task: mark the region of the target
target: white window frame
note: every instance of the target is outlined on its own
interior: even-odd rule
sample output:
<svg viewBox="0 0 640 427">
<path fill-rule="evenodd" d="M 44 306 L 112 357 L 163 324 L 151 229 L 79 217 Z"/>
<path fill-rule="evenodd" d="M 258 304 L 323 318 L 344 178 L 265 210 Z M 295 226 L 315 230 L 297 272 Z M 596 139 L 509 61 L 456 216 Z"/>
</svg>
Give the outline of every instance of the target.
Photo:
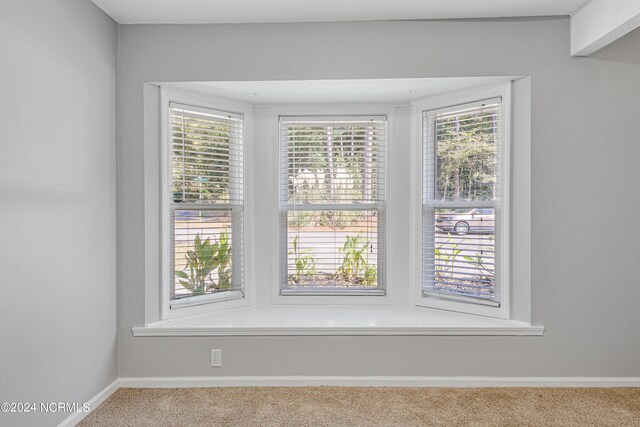
<svg viewBox="0 0 640 427">
<path fill-rule="evenodd" d="M 384 151 L 381 156 L 376 154 L 377 170 L 382 170 L 382 178 L 376 178 L 383 184 L 377 188 L 382 188 L 382 202 L 378 201 L 361 205 L 339 204 L 310 204 L 314 209 L 309 209 L 302 205 L 300 209 L 314 212 L 339 210 L 356 211 L 371 211 L 375 210 L 378 214 L 378 218 L 382 218 L 382 226 L 378 225 L 376 230 L 377 252 L 378 286 L 374 289 L 359 288 L 355 289 L 345 289 L 310 287 L 306 289 L 289 289 L 283 284 L 288 283 L 288 229 L 288 213 L 297 211 L 290 208 L 289 204 L 282 201 L 284 195 L 280 194 L 280 204 L 279 208 L 281 237 L 280 252 L 280 295 L 285 296 L 385 296 L 387 287 L 385 269 L 386 271 L 386 210 L 387 206 L 386 197 L 386 171 L 387 167 L 386 154 L 387 140 L 389 136 L 387 131 L 388 119 L 387 115 L 325 115 L 319 116 L 297 115 L 295 116 L 279 116 L 278 121 L 279 132 L 282 132 L 282 126 L 283 122 L 295 120 L 304 121 L 362 120 L 372 118 L 384 121 L 385 134 L 382 147 Z M 279 163 L 279 178 L 281 193 L 289 177 L 283 174 L 283 165 Z M 284 157 L 282 142 L 280 137 L 279 149 L 281 161 Z"/>
<path fill-rule="evenodd" d="M 413 281 L 416 285 L 415 296 L 415 304 L 419 306 L 461 312 L 471 314 L 507 319 L 511 319 L 511 294 L 512 282 L 510 273 L 511 261 L 511 186 L 512 182 L 511 159 L 512 136 L 511 131 L 511 82 L 504 84 L 483 88 L 457 92 L 415 101 L 413 105 L 412 122 L 413 135 L 412 142 L 413 159 L 412 170 L 413 182 L 415 186 L 413 190 L 412 219 L 414 239 L 412 246 L 414 256 L 412 260 Z M 502 110 L 501 131 L 500 166 L 501 191 L 500 208 L 501 216 L 496 236 L 500 236 L 499 274 L 500 280 L 500 306 L 492 306 L 479 301 L 475 302 L 471 299 L 437 295 L 424 293 L 423 288 L 423 208 L 424 181 L 423 174 L 423 152 L 425 145 L 423 130 L 423 113 L 492 99 L 501 98 Z"/>
<path fill-rule="evenodd" d="M 160 315 L 162 320 L 191 316 L 220 310 L 250 306 L 252 302 L 251 276 L 247 254 L 248 247 L 247 236 L 251 233 L 247 228 L 253 225 L 251 209 L 248 209 L 247 184 L 251 178 L 246 176 L 250 169 L 247 166 L 247 148 L 250 144 L 252 124 L 251 123 L 251 108 L 245 104 L 215 97 L 172 90 L 162 89 L 160 95 L 160 189 L 160 221 L 161 253 L 160 257 L 161 307 Z M 174 284 L 172 274 L 173 270 L 172 253 L 170 207 L 169 195 L 171 167 L 169 123 L 170 119 L 170 103 L 180 104 L 243 115 L 243 169 L 244 178 L 243 219 L 243 260 L 244 276 L 243 291 L 237 290 L 171 300 L 172 288 Z M 235 214 L 235 210 L 228 206 Z"/>
<path fill-rule="evenodd" d="M 391 178 L 389 168 L 393 158 L 392 149 L 394 133 L 394 114 L 397 104 L 371 104 L 338 104 L 324 105 L 295 104 L 259 106 L 266 112 L 264 120 L 269 121 L 272 125 L 270 142 L 271 152 L 275 153 L 272 159 L 272 170 L 277 171 L 271 179 L 274 180 L 272 198 L 274 202 L 272 213 L 271 222 L 274 226 L 271 232 L 271 238 L 278 242 L 278 247 L 274 251 L 272 261 L 273 269 L 271 279 L 272 283 L 270 303 L 274 305 L 312 304 L 319 305 L 379 304 L 390 305 L 395 303 L 395 285 L 388 280 L 393 276 L 394 268 L 389 256 L 395 243 L 388 228 L 393 224 L 394 210 L 393 196 L 388 189 Z M 383 228 L 386 251 L 385 255 L 386 263 L 381 280 L 384 285 L 384 292 L 374 291 L 354 292 L 348 295 L 333 293 L 324 295 L 320 293 L 307 294 L 301 293 L 281 293 L 281 264 L 287 260 L 281 258 L 286 251 L 281 240 L 282 227 L 280 207 L 280 125 L 279 121 L 280 117 L 292 117 L 294 116 L 386 116 L 387 121 L 386 126 L 385 187 L 386 221 Z"/>
</svg>

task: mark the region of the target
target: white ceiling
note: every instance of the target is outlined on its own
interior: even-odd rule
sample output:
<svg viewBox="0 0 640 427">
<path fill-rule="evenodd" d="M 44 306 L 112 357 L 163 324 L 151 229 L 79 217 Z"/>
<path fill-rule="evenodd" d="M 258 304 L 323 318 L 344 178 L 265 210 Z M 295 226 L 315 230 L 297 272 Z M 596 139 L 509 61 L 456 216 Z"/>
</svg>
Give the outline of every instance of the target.
<svg viewBox="0 0 640 427">
<path fill-rule="evenodd" d="M 349 103 L 405 102 L 449 92 L 502 82 L 513 79 L 502 75 L 501 77 L 437 78 L 381 79 L 275 81 L 237 81 L 161 83 L 164 88 L 207 94 L 253 104 L 286 104 Z"/>
<path fill-rule="evenodd" d="M 174 23 L 178 24 L 197 23 L 254 23 L 277 22 L 316 22 L 341 21 L 483 18 L 570 15 L 589 0 L 91 0 L 118 22 L 124 24 L 147 23 Z"/>
</svg>

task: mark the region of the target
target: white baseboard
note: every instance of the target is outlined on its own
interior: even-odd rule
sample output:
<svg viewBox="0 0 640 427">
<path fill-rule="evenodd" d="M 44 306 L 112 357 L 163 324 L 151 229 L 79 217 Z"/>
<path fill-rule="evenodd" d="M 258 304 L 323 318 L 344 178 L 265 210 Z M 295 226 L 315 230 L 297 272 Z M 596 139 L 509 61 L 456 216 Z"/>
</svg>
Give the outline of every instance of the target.
<svg viewBox="0 0 640 427">
<path fill-rule="evenodd" d="M 208 387 L 258 387 L 262 386 L 281 387 L 328 386 L 375 387 L 533 387 L 640 387 L 640 377 L 478 377 L 412 376 L 220 376 L 218 377 L 127 377 L 119 378 L 95 395 L 89 402 L 92 412 L 119 388 L 185 388 Z M 79 412 L 72 414 L 59 424 L 58 427 L 73 427 L 90 413 Z"/>
<path fill-rule="evenodd" d="M 71 427 L 77 424 L 111 396 L 115 392 L 120 388 L 120 379 L 117 379 L 110 384 L 98 393 L 88 401 L 90 410 L 89 412 L 75 412 L 71 414 L 58 425 L 58 427 Z"/>
<path fill-rule="evenodd" d="M 136 377 L 120 378 L 120 387 L 127 388 L 172 388 L 205 387 L 282 386 L 291 387 L 316 386 L 392 387 L 640 387 L 640 377 L 463 377 L 389 376 L 221 376 L 219 377 Z"/>
</svg>

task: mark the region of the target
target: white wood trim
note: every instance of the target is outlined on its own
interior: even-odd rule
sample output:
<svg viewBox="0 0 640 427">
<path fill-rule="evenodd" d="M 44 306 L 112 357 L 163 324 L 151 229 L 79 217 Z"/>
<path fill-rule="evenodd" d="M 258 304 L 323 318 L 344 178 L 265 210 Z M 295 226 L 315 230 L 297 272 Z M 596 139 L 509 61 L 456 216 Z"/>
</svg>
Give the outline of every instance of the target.
<svg viewBox="0 0 640 427">
<path fill-rule="evenodd" d="M 525 77 L 512 81 L 511 92 L 511 160 L 510 224 L 511 228 L 510 255 L 510 278 L 511 288 L 510 305 L 511 319 L 531 323 L 531 77 Z"/>
<path fill-rule="evenodd" d="M 202 387 L 292 387 L 318 386 L 383 387 L 457 387 L 461 388 L 478 387 L 640 387 L 640 377 L 483 377 L 461 376 L 222 376 L 218 377 L 130 377 L 120 378 L 120 388 L 179 388 Z"/>
<path fill-rule="evenodd" d="M 528 326 L 517 326 L 488 327 L 440 327 L 436 326 L 428 327 L 283 327 L 184 327 L 158 326 L 133 327 L 132 332 L 135 337 L 218 336 L 543 336 L 545 327 L 532 325 Z"/>
<path fill-rule="evenodd" d="M 545 327 L 519 321 L 501 319 L 409 306 L 362 305 L 358 304 L 346 306 L 335 305 L 331 306 L 314 306 L 293 304 L 288 306 L 282 305 L 268 305 L 214 312 L 204 315 L 158 322 L 132 328 L 133 336 L 312 336 L 323 335 L 327 336 L 394 335 L 542 335 Z"/>
<path fill-rule="evenodd" d="M 86 417 L 121 387 L 120 379 L 118 378 L 91 398 L 88 402 L 90 408 L 89 412 L 75 412 L 71 414 L 60 423 L 58 427 L 76 426 L 80 421 Z"/>
<path fill-rule="evenodd" d="M 591 0 L 585 4 L 573 14 L 571 19 L 570 40 L 572 56 L 588 56 L 610 44 L 640 26 L 640 2 L 636 0 Z"/>
<path fill-rule="evenodd" d="M 177 299 L 170 301 L 170 309 L 176 309 L 184 307 L 194 306 L 204 304 L 208 304 L 212 302 L 224 302 L 237 299 L 240 299 L 244 297 L 243 291 L 238 289 L 233 289 L 231 290 L 214 293 L 193 297 L 194 296 Z"/>
<path fill-rule="evenodd" d="M 162 111 L 161 113 L 162 97 L 160 86 L 146 83 L 143 90 L 144 98 L 143 118 L 144 126 L 144 216 L 145 247 L 144 251 L 145 267 L 144 275 L 145 293 L 145 323 L 147 324 L 158 321 L 162 318 L 161 286 L 162 274 L 159 257 L 162 243 L 161 237 L 161 217 L 159 213 L 161 209 L 160 189 L 161 133 Z"/>
</svg>

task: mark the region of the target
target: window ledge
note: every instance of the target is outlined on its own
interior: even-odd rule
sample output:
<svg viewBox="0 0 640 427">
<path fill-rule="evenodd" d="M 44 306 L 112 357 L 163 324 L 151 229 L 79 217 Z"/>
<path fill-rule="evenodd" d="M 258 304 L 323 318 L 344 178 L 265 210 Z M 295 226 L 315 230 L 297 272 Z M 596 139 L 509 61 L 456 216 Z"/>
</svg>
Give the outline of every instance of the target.
<svg viewBox="0 0 640 427">
<path fill-rule="evenodd" d="M 255 306 L 244 308 L 232 309 L 209 314 L 152 323 L 146 326 L 132 328 L 133 335 L 137 337 L 164 336 L 305 336 L 314 335 L 327 336 L 348 335 L 405 335 L 516 336 L 541 336 L 544 332 L 544 326 L 534 326 L 522 321 L 497 319 L 433 309 L 404 306 Z"/>
</svg>

